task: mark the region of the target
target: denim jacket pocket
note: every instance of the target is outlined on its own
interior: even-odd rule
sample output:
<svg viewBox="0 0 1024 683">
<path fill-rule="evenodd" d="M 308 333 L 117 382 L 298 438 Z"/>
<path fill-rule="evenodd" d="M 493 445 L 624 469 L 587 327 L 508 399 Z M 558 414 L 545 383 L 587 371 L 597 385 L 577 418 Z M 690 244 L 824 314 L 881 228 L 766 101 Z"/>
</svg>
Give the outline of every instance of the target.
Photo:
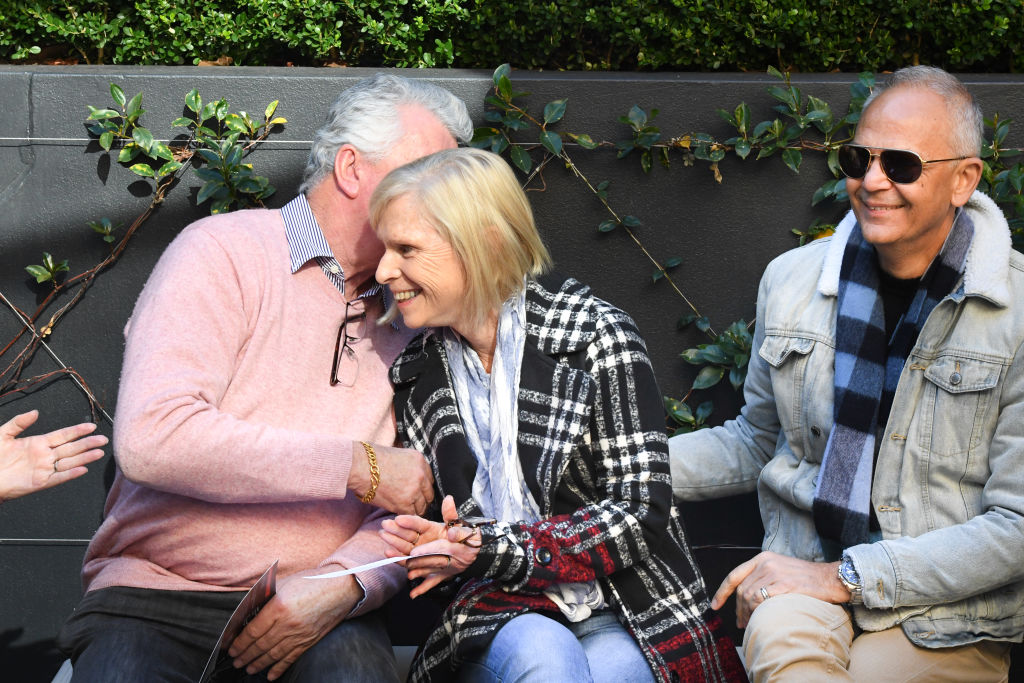
<svg viewBox="0 0 1024 683">
<path fill-rule="evenodd" d="M 927 450 L 938 455 L 953 456 L 965 453 L 978 444 L 988 411 L 992 409 L 993 391 L 997 386 L 1005 365 L 995 362 L 949 355 L 937 358 L 925 368 L 924 375 L 927 381 L 924 400 L 931 403 L 925 414 L 932 416 L 929 424 L 923 424 L 922 441 Z"/>
<path fill-rule="evenodd" d="M 759 355 L 770 367 L 774 397 L 782 429 L 788 442 L 799 460 L 807 458 L 812 462 L 820 462 L 819 452 L 823 447 L 831 421 L 831 402 L 813 399 L 817 396 L 832 396 L 831 348 L 826 355 L 816 351 L 817 341 L 809 336 L 776 335 L 768 333 L 758 351 Z"/>
<path fill-rule="evenodd" d="M 774 368 L 778 369 L 793 352 L 805 357 L 810 352 L 815 341 L 808 338 L 767 334 L 759 350 L 759 356 Z"/>
</svg>

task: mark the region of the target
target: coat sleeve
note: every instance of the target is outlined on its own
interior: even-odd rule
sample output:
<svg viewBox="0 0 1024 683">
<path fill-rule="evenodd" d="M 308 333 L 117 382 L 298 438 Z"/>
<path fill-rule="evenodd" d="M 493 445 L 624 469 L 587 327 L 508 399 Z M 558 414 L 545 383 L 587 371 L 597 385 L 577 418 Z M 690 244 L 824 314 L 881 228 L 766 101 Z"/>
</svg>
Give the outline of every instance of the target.
<svg viewBox="0 0 1024 683">
<path fill-rule="evenodd" d="M 594 502 L 582 506 L 572 513 L 550 517 L 535 523 L 500 523 L 484 529 L 484 545 L 469 573 L 496 579 L 517 592 L 541 592 L 558 583 L 583 582 L 611 574 L 647 558 L 666 532 L 671 508 L 671 485 L 665 430 L 664 409 L 646 347 L 633 321 L 625 314 L 607 305 L 598 305 L 597 335 L 586 351 L 586 369 L 590 391 L 589 420 L 578 440 L 569 467 L 585 467 L 594 475 Z"/>
<path fill-rule="evenodd" d="M 761 469 L 772 458 L 781 429 L 768 363 L 758 354 L 765 340 L 766 300 L 771 288 L 771 264 L 761 279 L 758 295 L 755 330 L 744 391 L 745 403 L 740 415 L 720 426 L 675 436 L 669 439 L 673 490 L 675 497 L 681 500 L 701 500 L 750 492 L 755 489 Z"/>
</svg>

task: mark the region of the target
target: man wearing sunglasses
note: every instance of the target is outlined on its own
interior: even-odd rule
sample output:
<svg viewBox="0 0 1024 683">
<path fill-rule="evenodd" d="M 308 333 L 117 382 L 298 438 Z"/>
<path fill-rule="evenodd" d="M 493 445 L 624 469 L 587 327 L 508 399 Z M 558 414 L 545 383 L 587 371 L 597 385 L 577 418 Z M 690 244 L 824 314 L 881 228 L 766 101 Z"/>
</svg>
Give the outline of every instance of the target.
<svg viewBox="0 0 1024 683">
<path fill-rule="evenodd" d="M 166 250 L 139 299 L 128 327 L 114 433 L 118 471 L 107 501 L 105 519 L 88 548 L 82 573 L 87 595 L 62 629 L 59 644 L 73 659 L 74 681 L 196 681 L 240 597 L 277 560 L 277 592 L 227 649 L 240 680 L 339 681 L 396 681 L 397 675 L 391 645 L 376 609 L 405 583 L 405 571 L 394 565 L 318 582 L 303 577 L 356 567 L 385 557 L 387 546 L 378 535 L 381 520 L 391 512 L 421 514 L 433 496 L 431 472 L 420 452 L 396 448 L 388 367 L 412 335 L 404 328 L 373 323 L 386 311 L 382 288 L 372 279 L 384 248 L 369 225 L 367 203 L 377 184 L 393 167 L 469 139 L 473 129 L 464 104 L 450 92 L 424 81 L 379 74 L 342 91 L 315 137 L 300 195 L 279 210 L 241 211 L 203 219 L 185 229 Z"/>
<path fill-rule="evenodd" d="M 711 602 L 716 610 L 735 592 L 738 626 L 745 627 L 744 654 L 752 680 L 1005 681 L 1011 643 L 1024 634 L 1024 297 L 1024 259 L 1012 249 L 1007 221 L 992 201 L 975 190 L 981 176 L 982 116 L 960 81 L 935 67 L 913 67 L 899 71 L 867 101 L 853 140 L 838 151 L 852 207 L 832 237 L 779 256 L 766 269 L 759 292 L 755 335 L 741 416 L 723 426 L 670 439 L 674 490 L 679 498 L 696 500 L 757 490 L 765 532 L 762 553 L 730 572 Z"/>
</svg>

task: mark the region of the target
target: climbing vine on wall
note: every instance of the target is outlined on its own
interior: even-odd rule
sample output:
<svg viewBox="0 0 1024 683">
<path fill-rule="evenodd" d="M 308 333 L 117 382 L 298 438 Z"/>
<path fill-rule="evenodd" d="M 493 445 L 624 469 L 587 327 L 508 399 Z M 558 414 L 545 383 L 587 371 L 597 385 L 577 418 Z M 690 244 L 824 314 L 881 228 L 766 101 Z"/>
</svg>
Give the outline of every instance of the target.
<svg viewBox="0 0 1024 683">
<path fill-rule="evenodd" d="M 601 206 L 608 215 L 592 228 L 601 232 L 619 234 L 651 262 L 651 281 L 667 286 L 681 302 L 677 328 L 694 327 L 707 337 L 707 342 L 681 351 L 682 358 L 698 370 L 689 388 L 680 398 L 664 398 L 671 429 L 684 432 L 705 427 L 714 404 L 707 399 L 693 406 L 703 391 L 726 381 L 736 390 L 742 388 L 750 356 L 753 321 L 736 320 L 720 332 L 711 327 L 710 316 L 671 274 L 685 259 L 666 253 L 640 230 L 643 218 L 618 211 L 611 197 L 611 181 L 587 177 L 574 161 L 575 155 L 614 152 L 619 160 L 638 160 L 643 172 L 704 163 L 717 182 L 725 182 L 719 163 L 730 154 L 747 161 L 776 158 L 791 172 L 799 174 L 805 154 L 823 154 L 831 176 L 812 194 L 812 206 L 849 200 L 837 159 L 837 147 L 853 138 L 863 104 L 875 83 L 872 73 L 862 73 L 850 87 L 850 102 L 844 113 L 837 111 L 827 102 L 796 87 L 785 72 L 767 69 L 780 82 L 767 88 L 774 105 L 768 118 L 759 120 L 747 102 L 717 113 L 736 133 L 722 140 L 701 131 L 663 132 L 656 124 L 658 111 L 632 106 L 619 118 L 625 137 L 615 141 L 594 140 L 587 132 L 568 130 L 568 99 L 553 99 L 536 112 L 523 103 L 528 93 L 514 89 L 511 66 L 504 64 L 493 72 L 493 90 L 486 98 L 485 124 L 477 129 L 472 144 L 504 155 L 525 177 L 523 185 L 544 188 L 544 175 L 549 168 L 564 167 Z M 25 368 L 40 348 L 52 353 L 46 342 L 65 314 L 83 297 L 93 280 L 120 257 L 134 234 L 190 169 L 202 183 L 195 200 L 215 213 L 261 204 L 275 188 L 246 161 L 249 152 L 287 120 L 276 115 L 277 100 L 268 105 L 259 120 L 242 111 L 233 113 L 224 99 L 205 101 L 195 89 L 185 95 L 185 115 L 170 124 L 183 132 L 173 141 L 158 141 L 143 124 L 142 92 L 129 99 L 117 84 L 110 84 L 111 107 L 89 107 L 87 127 L 105 153 L 114 154 L 124 169 L 152 184 L 152 201 L 125 230 L 103 217 L 86 225 L 111 248 L 102 261 L 73 276 L 69 259 L 43 251 L 40 263 L 25 266 L 27 272 L 49 291 L 33 313 L 20 310 L 0 291 L 0 299 L 20 317 L 23 327 L 0 351 L 0 398 L 25 391 L 61 375 L 71 376 L 89 398 L 91 409 L 105 413 L 78 371 L 58 360 L 60 370 L 25 378 Z M 1024 164 L 1012 162 L 1022 151 L 1005 146 L 1011 120 L 995 115 L 985 123 L 991 134 L 980 153 L 985 164 L 981 186 L 1007 213 L 1016 249 L 1024 249 Z M 834 226 L 817 218 L 809 227 L 792 229 L 800 244 L 831 233 Z"/>
<path fill-rule="evenodd" d="M 64 376 L 70 377 L 86 395 L 95 420 L 97 413 L 111 419 L 79 371 L 63 362 L 47 342 L 65 315 L 84 297 L 93 280 L 120 258 L 135 233 L 159 207 L 189 169 L 202 181 L 196 201 L 199 205 L 208 201 L 211 214 L 251 206 L 258 206 L 275 191 L 267 178 L 256 174 L 246 159 L 249 152 L 269 136 L 274 128 L 287 122 L 285 118 L 276 116 L 277 100 L 267 106 L 262 120 L 255 120 L 244 111 L 233 113 L 223 98 L 205 103 L 196 89 L 184 95 L 187 114 L 170 125 L 183 131 L 174 141 L 159 141 L 143 124 L 143 93 L 128 98 L 121 87 L 113 83 L 109 86 L 113 106 L 99 107 L 87 105 L 89 114 L 85 125 L 105 154 L 114 154 L 122 167 L 151 184 L 151 202 L 124 231 L 107 217 L 86 224 L 110 249 L 101 261 L 72 276 L 70 261 L 43 251 L 41 263 L 24 266 L 37 284 L 50 287 L 33 312 L 22 310 L 0 291 L 0 300 L 14 312 L 23 326 L 0 351 L 0 398 L 27 391 L 43 383 Z M 26 367 L 41 349 L 50 355 L 60 368 L 40 375 L 25 376 Z"/>
</svg>

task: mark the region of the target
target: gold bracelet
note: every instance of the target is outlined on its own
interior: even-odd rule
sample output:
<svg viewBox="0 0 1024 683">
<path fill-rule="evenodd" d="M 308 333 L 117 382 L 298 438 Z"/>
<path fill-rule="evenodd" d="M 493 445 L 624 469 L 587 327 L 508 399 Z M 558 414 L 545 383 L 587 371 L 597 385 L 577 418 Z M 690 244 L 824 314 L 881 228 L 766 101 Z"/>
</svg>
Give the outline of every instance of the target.
<svg viewBox="0 0 1024 683">
<path fill-rule="evenodd" d="M 364 503 L 370 503 L 374 498 L 378 487 L 380 483 L 380 473 L 375 452 L 373 446 L 366 442 L 360 442 L 364 449 L 368 458 L 371 484 L 369 489 L 365 495 L 359 499 Z"/>
</svg>

